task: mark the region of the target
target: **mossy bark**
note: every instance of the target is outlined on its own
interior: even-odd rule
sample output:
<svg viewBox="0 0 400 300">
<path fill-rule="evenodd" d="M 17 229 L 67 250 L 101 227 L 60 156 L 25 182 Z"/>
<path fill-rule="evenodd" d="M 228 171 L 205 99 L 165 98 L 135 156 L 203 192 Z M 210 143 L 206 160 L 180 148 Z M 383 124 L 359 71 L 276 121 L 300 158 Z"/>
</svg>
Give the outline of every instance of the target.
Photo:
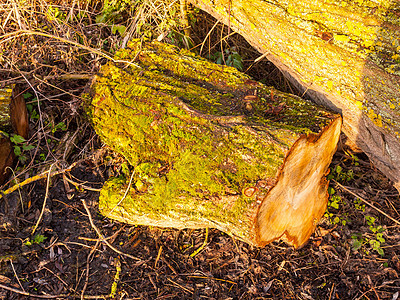
<svg viewBox="0 0 400 300">
<path fill-rule="evenodd" d="M 191 0 L 191 2 L 231 27 L 246 38 L 248 42 L 262 53 L 268 53 L 266 57 L 278 66 L 288 79 L 292 81 L 299 89 L 305 91 L 318 102 L 343 114 L 343 130 L 352 141 L 356 143 L 385 174 L 394 181 L 396 186 L 400 191 L 400 4 L 399 0 L 356 1 L 350 0 L 338 1 L 330 0 L 302 1 L 298 0 L 280 1 L 246 0 L 237 1 L 223 0 Z"/>
<path fill-rule="evenodd" d="M 280 237 L 296 247 L 305 243 L 325 210 L 328 196 L 326 192 L 327 186 L 324 176 L 336 148 L 342 120 L 337 115 L 295 96 L 279 92 L 254 81 L 235 69 L 210 63 L 184 50 L 179 50 L 173 46 L 155 42 L 143 44 L 139 41 L 132 41 L 128 48 L 119 52 L 117 58 L 136 63 L 133 65 L 117 65 L 110 63 L 103 67 L 91 86 L 93 93 L 88 110 L 95 128 L 105 143 L 123 155 L 134 168 L 130 190 L 127 178 L 113 178 L 107 181 L 100 194 L 100 210 L 106 216 L 129 223 L 168 227 L 185 228 L 214 227 L 255 245 L 263 245 Z"/>
</svg>

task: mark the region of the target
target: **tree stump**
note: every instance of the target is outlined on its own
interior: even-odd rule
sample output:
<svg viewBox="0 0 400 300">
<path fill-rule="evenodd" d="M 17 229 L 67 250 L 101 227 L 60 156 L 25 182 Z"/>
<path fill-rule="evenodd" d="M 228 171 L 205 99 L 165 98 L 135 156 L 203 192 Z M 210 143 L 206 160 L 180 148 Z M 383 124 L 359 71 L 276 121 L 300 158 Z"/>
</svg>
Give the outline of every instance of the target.
<svg viewBox="0 0 400 300">
<path fill-rule="evenodd" d="M 396 188 L 400 190 L 400 1 L 353 1 L 349 0 L 339 1 L 327 0 L 303 1 L 299 0 L 279 1 L 247 0 L 238 1 L 224 0 L 190 0 L 193 4 L 209 13 L 246 38 L 249 43 L 262 53 L 281 70 L 288 79 L 303 92 L 307 93 L 314 101 L 343 114 L 343 131 L 361 150 L 365 152 L 376 166 L 395 183 Z"/>
<path fill-rule="evenodd" d="M 338 142 L 341 126 L 341 117 L 300 98 L 265 86 L 232 68 L 214 64 L 204 60 L 185 50 L 179 51 L 176 47 L 156 42 L 143 43 L 133 40 L 126 49 L 118 52 L 116 59 L 132 62 L 127 65 L 106 64 L 92 84 L 92 94 L 87 109 L 95 129 L 104 142 L 116 151 L 122 154 L 134 168 L 131 178 L 110 178 L 101 190 L 99 205 L 101 213 L 113 219 L 134 224 L 181 228 L 217 228 L 253 245 L 262 246 L 274 240 L 281 239 L 296 247 L 300 247 L 307 241 L 326 208 L 328 196 L 325 176 Z"/>
</svg>

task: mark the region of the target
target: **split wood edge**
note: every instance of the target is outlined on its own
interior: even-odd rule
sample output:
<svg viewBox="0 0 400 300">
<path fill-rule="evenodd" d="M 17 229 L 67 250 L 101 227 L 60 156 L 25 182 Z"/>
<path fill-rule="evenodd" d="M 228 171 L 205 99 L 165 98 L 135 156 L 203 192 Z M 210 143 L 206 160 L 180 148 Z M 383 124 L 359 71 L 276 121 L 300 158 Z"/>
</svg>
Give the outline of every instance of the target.
<svg viewBox="0 0 400 300">
<path fill-rule="evenodd" d="M 318 222 L 326 210 L 328 198 L 327 188 L 328 182 L 325 177 L 333 156 L 336 150 L 340 135 L 342 122 L 342 117 L 338 117 L 319 134 L 305 136 L 296 141 L 287 156 L 283 167 L 278 176 L 277 183 L 268 193 L 260 205 L 256 221 L 257 243 L 263 246 L 279 238 L 297 248 L 305 244 L 313 232 Z"/>
</svg>

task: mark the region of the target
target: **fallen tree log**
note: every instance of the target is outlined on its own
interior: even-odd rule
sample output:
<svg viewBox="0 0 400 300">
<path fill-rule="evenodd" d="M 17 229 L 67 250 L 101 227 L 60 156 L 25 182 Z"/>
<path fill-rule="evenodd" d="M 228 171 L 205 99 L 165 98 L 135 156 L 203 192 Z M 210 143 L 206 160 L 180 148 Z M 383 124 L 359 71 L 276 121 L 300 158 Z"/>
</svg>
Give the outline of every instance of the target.
<svg viewBox="0 0 400 300">
<path fill-rule="evenodd" d="M 246 0 L 239 1 L 221 0 L 189 0 L 196 6 L 204 10 L 229 26 L 244 37 L 253 46 L 277 66 L 292 83 L 318 103 L 343 114 L 343 131 L 361 150 L 365 152 L 376 166 L 394 182 L 396 187 L 400 192 L 400 1 L 350 1 L 302 1 L 298 0 L 280 1 Z"/>
<path fill-rule="evenodd" d="M 254 81 L 235 69 L 211 63 L 183 50 L 179 51 L 176 47 L 156 42 L 142 44 L 135 40 L 117 54 L 117 59 L 129 61 L 134 64 L 120 66 L 110 63 L 104 66 L 92 84 L 92 94 L 87 108 L 95 130 L 106 144 L 123 155 L 134 168 L 130 182 L 125 178 L 110 178 L 101 190 L 99 204 L 100 210 L 105 216 L 127 223 L 166 227 L 185 228 L 217 228 L 251 244 L 262 246 L 276 239 L 282 239 L 298 248 L 308 240 L 326 207 L 328 198 L 325 176 L 338 142 L 342 122 L 339 116 L 298 97 L 283 93 Z"/>
</svg>

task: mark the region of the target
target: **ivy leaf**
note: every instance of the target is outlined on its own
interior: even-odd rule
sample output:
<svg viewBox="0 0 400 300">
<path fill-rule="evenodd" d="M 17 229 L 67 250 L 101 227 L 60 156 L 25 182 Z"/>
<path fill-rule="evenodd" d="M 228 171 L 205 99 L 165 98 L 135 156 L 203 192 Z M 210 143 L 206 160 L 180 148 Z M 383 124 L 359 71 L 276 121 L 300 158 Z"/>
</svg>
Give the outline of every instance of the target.
<svg viewBox="0 0 400 300">
<path fill-rule="evenodd" d="M 21 137 L 23 136 L 18 135 L 14 135 L 10 137 L 11 142 L 16 143 L 14 144 L 19 144 L 24 142 L 26 141 L 25 138 Z"/>
<path fill-rule="evenodd" d="M 20 156 L 22 152 L 20 147 L 18 146 L 14 146 L 14 152 L 16 156 Z"/>
</svg>

